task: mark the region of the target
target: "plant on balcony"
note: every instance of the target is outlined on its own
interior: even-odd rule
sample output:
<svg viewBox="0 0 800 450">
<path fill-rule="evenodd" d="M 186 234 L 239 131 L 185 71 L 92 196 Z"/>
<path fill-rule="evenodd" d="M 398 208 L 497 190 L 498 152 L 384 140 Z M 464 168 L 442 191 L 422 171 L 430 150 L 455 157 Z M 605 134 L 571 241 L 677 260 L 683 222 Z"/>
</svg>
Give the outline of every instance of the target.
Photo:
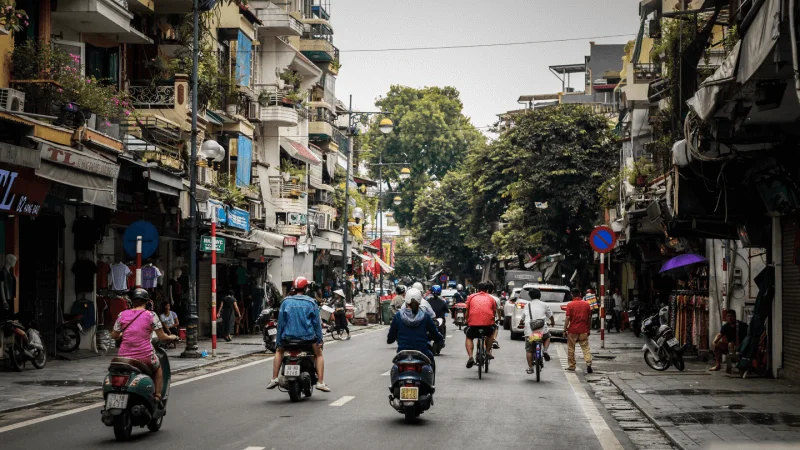
<svg viewBox="0 0 800 450">
<path fill-rule="evenodd" d="M 0 21 L 0 25 L 11 33 L 21 31 L 23 26 L 28 26 L 29 22 L 29 18 L 27 14 L 24 10 L 16 8 L 16 0 L 0 0 Z"/>
<path fill-rule="evenodd" d="M 284 96 L 283 101 L 289 105 L 294 106 L 292 107 L 302 105 L 305 101 L 307 97 L 307 92 L 302 92 L 294 90 Z"/>
<path fill-rule="evenodd" d="M 221 202 L 228 205 L 239 207 L 246 206 L 247 202 L 245 195 L 242 191 L 227 174 L 222 173 L 217 175 L 214 186 L 212 186 L 213 191 L 216 193 Z"/>
<path fill-rule="evenodd" d="M 304 166 L 302 167 L 294 164 L 287 159 L 282 159 L 281 170 L 284 173 L 289 175 L 289 181 L 295 183 L 299 182 L 306 179 L 306 170 Z"/>
<path fill-rule="evenodd" d="M 632 185 L 640 187 L 645 187 L 655 174 L 655 166 L 649 161 L 643 158 L 639 158 L 634 163 L 632 167 L 627 168 L 626 173 L 627 181 Z"/>
<path fill-rule="evenodd" d="M 286 88 L 297 90 L 299 89 L 304 77 L 296 72 L 290 69 L 286 68 L 279 74 L 279 78 L 284 81 Z"/>
<path fill-rule="evenodd" d="M 333 59 L 329 64 L 329 71 L 335 74 L 338 74 L 340 69 L 342 65 L 340 61 L 337 59 Z"/>
<path fill-rule="evenodd" d="M 607 209 L 614 208 L 619 202 L 620 182 L 625 176 L 625 170 L 623 169 L 613 176 L 609 178 L 598 187 L 597 191 L 600 207 Z"/>
</svg>

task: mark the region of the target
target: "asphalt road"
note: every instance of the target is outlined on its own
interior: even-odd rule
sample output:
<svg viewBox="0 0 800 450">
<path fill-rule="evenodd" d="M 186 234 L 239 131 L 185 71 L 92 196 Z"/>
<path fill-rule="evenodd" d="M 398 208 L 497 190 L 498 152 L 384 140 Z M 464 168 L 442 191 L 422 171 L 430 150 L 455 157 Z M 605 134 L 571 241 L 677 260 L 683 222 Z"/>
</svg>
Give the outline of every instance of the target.
<svg viewBox="0 0 800 450">
<path fill-rule="evenodd" d="M 563 372 L 557 349 L 551 348 L 552 361 L 546 364 L 541 383 L 525 373 L 523 342 L 509 340 L 507 332 L 501 333 L 501 349 L 497 350 L 489 372 L 479 381 L 476 368 L 465 369 L 464 334 L 450 326 L 448 344 L 437 360 L 437 389 L 434 406 L 413 425 L 405 424 L 403 417 L 388 405 L 388 373 L 395 347 L 385 344 L 386 328 L 354 336 L 352 340 L 325 344 L 326 380 L 332 393 L 314 392 L 313 396 L 299 403 L 291 403 L 286 392 L 264 390 L 272 368 L 272 360 L 262 360 L 222 372 L 184 381 L 172 387 L 167 415 L 161 431 L 151 434 L 145 429 L 136 429 L 131 443 L 115 443 L 112 429 L 101 424 L 99 404 L 84 406 L 82 411 L 65 413 L 33 423 L 21 423 L 14 429 L 0 429 L 0 440 L 4 449 L 41 448 L 109 448 L 113 446 L 144 446 L 149 449 L 223 449 L 240 450 L 313 448 L 372 449 L 454 448 L 467 449 L 515 448 L 570 449 L 615 449 L 622 448 L 574 374 Z"/>
</svg>

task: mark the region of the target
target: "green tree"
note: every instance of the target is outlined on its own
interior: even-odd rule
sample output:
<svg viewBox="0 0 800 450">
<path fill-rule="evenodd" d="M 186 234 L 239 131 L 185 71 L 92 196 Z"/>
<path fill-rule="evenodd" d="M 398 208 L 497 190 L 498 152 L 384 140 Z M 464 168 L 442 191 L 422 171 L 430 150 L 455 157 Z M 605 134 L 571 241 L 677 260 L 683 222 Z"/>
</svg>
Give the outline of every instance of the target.
<svg viewBox="0 0 800 450">
<path fill-rule="evenodd" d="M 366 136 L 365 147 L 368 152 L 366 156 L 369 162 L 377 163 L 381 154 L 383 163 L 410 163 L 411 178 L 399 186 L 403 202 L 398 206 L 392 204 L 393 195 L 384 196 L 385 207 L 394 211 L 397 222 L 404 228 L 412 224 L 412 213 L 418 193 L 434 176 L 440 180 L 450 171 L 462 163 L 470 149 L 485 145 L 485 138 L 462 113 L 463 105 L 459 97 L 459 93 L 454 87 L 428 87 L 420 89 L 403 86 L 393 85 L 386 96 L 379 99 L 376 103 L 380 110 L 392 113 L 390 117 L 395 125 L 394 131 L 387 135 L 382 134 L 376 126 L 372 126 Z M 383 178 L 396 180 L 402 165 L 383 166 Z M 377 179 L 378 167 L 372 167 L 371 176 Z"/>
<path fill-rule="evenodd" d="M 395 269 L 394 276 L 400 278 L 407 276 L 416 280 L 429 278 L 429 260 L 419 250 L 417 246 L 406 244 L 403 239 L 396 241 L 395 258 Z"/>
<path fill-rule="evenodd" d="M 423 249 L 429 255 L 442 262 L 449 272 L 469 276 L 480 259 L 481 252 L 466 245 L 467 231 L 466 223 L 463 219 L 469 212 L 472 183 L 468 173 L 461 171 L 453 171 L 444 176 L 441 182 L 430 183 L 417 196 L 413 214 L 413 233 L 415 237 L 417 248 Z"/>
<path fill-rule="evenodd" d="M 509 116 L 499 125 L 500 136 L 486 151 L 471 158 L 469 167 L 471 178 L 476 180 L 472 205 L 470 225 L 473 235 L 486 236 L 487 232 L 473 231 L 482 222 L 501 219 L 507 222 L 503 228 L 493 233 L 491 241 L 497 249 L 518 252 L 527 251 L 549 253 L 561 252 L 578 260 L 584 260 L 590 251 L 586 238 L 598 221 L 600 208 L 597 190 L 604 181 L 618 172 L 617 151 L 608 121 L 584 107 L 565 105 L 559 107 L 528 111 L 522 114 Z"/>
</svg>

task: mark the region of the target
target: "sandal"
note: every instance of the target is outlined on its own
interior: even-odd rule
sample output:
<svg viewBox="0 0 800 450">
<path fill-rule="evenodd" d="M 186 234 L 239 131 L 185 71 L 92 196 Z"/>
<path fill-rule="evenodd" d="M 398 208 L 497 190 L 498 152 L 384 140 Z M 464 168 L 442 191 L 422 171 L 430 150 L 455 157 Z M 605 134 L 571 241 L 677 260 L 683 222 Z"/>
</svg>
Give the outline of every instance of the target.
<svg viewBox="0 0 800 450">
<path fill-rule="evenodd" d="M 534 369 L 532 368 L 528 368 L 526 371 L 527 374 L 532 374 L 534 373 Z"/>
</svg>

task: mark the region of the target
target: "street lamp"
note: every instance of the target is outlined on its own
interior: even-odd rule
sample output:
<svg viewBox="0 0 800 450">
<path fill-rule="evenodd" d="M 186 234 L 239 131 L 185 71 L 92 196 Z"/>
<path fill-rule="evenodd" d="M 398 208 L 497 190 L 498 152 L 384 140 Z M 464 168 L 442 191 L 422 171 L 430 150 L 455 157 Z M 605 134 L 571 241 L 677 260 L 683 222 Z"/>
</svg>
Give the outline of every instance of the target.
<svg viewBox="0 0 800 450">
<path fill-rule="evenodd" d="M 394 127 L 394 125 L 391 119 L 385 118 L 379 122 L 379 130 L 384 134 L 388 134 L 392 132 Z"/>
<path fill-rule="evenodd" d="M 405 167 L 401 169 L 399 176 L 400 179 L 404 181 L 410 178 L 411 172 L 411 170 L 407 167 Z"/>
<path fill-rule="evenodd" d="M 393 204 L 397 206 L 399 206 L 402 202 L 402 198 L 399 196 L 395 196 L 393 200 Z"/>
<path fill-rule="evenodd" d="M 199 153 L 205 160 L 216 163 L 221 162 L 224 158 L 225 154 L 225 150 L 219 143 L 214 140 L 206 140 L 201 146 Z"/>
</svg>

